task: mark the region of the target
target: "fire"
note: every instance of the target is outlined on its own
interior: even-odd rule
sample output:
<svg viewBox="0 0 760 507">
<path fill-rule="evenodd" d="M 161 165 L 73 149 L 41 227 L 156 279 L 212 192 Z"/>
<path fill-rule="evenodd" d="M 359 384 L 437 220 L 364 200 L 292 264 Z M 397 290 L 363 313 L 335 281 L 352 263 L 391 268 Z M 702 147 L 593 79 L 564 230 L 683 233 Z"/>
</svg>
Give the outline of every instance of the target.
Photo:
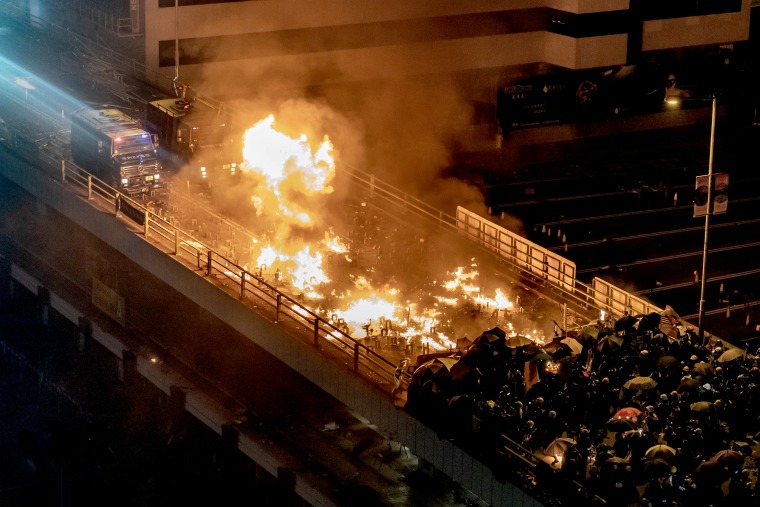
<svg viewBox="0 0 760 507">
<path fill-rule="evenodd" d="M 479 287 L 470 283 L 473 280 L 479 275 L 478 271 L 472 270 L 468 272 L 465 272 L 465 267 L 459 267 L 452 273 L 448 273 L 454 276 L 454 278 L 443 285 L 448 290 L 453 291 L 458 289 L 463 291 L 466 293 L 475 293 L 480 291 Z"/>
<path fill-rule="evenodd" d="M 327 220 L 320 215 L 333 191 L 331 184 L 336 172 L 332 145 L 326 136 L 314 150 L 305 135 L 294 138 L 276 130 L 274 116 L 270 115 L 246 131 L 243 170 L 254 180 L 255 188 L 251 199 L 257 215 L 267 217 L 270 233 L 251 242 L 249 263 L 254 265 L 259 277 L 273 278 L 279 289 L 297 296 L 304 312 L 308 310 L 322 315 L 338 329 L 357 338 L 371 337 L 377 339 L 382 336 L 404 344 L 421 345 L 425 350 L 444 351 L 456 347 L 455 327 L 446 312 L 464 308 L 467 315 L 478 314 L 493 319 L 493 311 L 498 310 L 498 318 L 514 307 L 508 295 L 499 288 L 489 289 L 487 281 L 481 281 L 477 263 L 472 258 L 467 265 L 445 272 L 448 280 L 432 284 L 432 288 L 405 294 L 394 277 L 379 276 L 371 266 L 362 268 L 360 249 L 368 247 L 349 234 L 346 239 L 326 224 Z M 498 323 L 510 329 L 512 325 L 507 321 Z"/>
<path fill-rule="evenodd" d="M 244 159 L 243 170 L 258 175 L 263 182 L 263 187 L 257 195 L 251 198 L 258 215 L 275 211 L 279 218 L 293 225 L 304 227 L 311 227 L 315 225 L 315 219 L 302 202 L 310 197 L 332 193 L 333 189 L 330 185 L 335 173 L 335 164 L 332 155 L 333 148 L 330 139 L 326 137 L 314 152 L 304 134 L 295 139 L 274 129 L 274 116 L 270 115 L 257 123 L 245 132 L 243 154 Z"/>
<path fill-rule="evenodd" d="M 392 319 L 397 312 L 397 306 L 393 301 L 377 294 L 372 295 L 350 302 L 348 306 L 345 310 L 336 312 L 352 329 L 356 330 L 361 329 L 367 326 L 367 334 L 371 334 L 375 331 L 379 331 L 380 322 Z M 371 332 L 370 329 L 374 321 L 377 325 Z"/>
</svg>

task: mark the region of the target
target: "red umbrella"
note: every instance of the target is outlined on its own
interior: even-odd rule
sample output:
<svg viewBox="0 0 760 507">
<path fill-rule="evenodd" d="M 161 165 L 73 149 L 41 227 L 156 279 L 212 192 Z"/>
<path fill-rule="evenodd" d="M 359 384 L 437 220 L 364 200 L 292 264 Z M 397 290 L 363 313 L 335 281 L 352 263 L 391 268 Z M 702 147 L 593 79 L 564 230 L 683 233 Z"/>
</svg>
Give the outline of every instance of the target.
<svg viewBox="0 0 760 507">
<path fill-rule="evenodd" d="M 642 414 L 641 410 L 635 407 L 626 407 L 620 409 L 613 415 L 613 419 L 618 418 L 616 419 L 621 419 L 625 418 L 630 419 L 637 421 L 638 417 Z"/>
</svg>

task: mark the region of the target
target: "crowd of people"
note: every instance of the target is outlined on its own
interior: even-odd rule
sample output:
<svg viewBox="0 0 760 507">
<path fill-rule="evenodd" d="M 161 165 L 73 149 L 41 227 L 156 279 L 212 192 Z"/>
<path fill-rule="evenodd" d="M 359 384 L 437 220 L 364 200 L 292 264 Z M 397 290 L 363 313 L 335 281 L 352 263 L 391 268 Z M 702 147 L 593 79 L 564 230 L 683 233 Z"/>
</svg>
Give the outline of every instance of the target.
<svg viewBox="0 0 760 507">
<path fill-rule="evenodd" d="M 554 337 L 542 344 L 522 336 L 509 336 L 499 327 L 484 332 L 469 346 L 447 357 L 433 358 L 418 367 L 410 379 L 405 409 L 438 431 L 441 437 L 453 440 L 489 464 L 496 477 L 523 485 L 548 504 L 666 505 L 721 506 L 729 503 L 760 504 L 754 452 L 760 433 L 760 358 L 744 348 L 702 336 L 669 308 L 663 312 L 594 322 L 571 330 L 558 329 Z"/>
</svg>

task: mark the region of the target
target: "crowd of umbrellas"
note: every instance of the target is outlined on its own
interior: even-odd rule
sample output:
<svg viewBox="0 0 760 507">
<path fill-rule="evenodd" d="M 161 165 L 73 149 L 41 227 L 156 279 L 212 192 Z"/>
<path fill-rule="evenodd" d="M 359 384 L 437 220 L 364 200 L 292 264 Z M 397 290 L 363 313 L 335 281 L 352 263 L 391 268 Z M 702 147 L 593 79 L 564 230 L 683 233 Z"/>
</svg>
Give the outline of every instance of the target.
<svg viewBox="0 0 760 507">
<path fill-rule="evenodd" d="M 554 337 L 542 344 L 522 335 L 508 336 L 499 326 L 484 332 L 470 344 L 445 357 L 435 357 L 418 366 L 409 380 L 405 409 L 446 437 L 466 447 L 489 465 L 497 478 L 507 476 L 542 495 L 545 502 L 560 504 L 657 505 L 717 506 L 735 502 L 760 502 L 760 488 L 756 492 L 754 448 L 760 437 L 760 358 L 746 350 L 708 337 L 702 341 L 694 328 L 683 322 L 671 307 L 662 312 L 593 322 L 567 331 L 558 327 Z M 515 467 L 515 455 L 532 466 Z"/>
</svg>

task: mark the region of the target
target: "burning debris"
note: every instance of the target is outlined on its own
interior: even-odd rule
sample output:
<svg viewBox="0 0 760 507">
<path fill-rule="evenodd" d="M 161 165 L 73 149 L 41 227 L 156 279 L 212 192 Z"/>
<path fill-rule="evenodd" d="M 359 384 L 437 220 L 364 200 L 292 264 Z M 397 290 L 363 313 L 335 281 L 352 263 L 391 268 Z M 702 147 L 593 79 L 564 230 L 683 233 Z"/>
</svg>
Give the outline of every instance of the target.
<svg viewBox="0 0 760 507">
<path fill-rule="evenodd" d="M 321 315 L 342 331 L 356 338 L 429 352 L 446 351 L 457 348 L 457 339 L 470 330 L 482 328 L 484 320 L 512 331 L 516 321 L 521 334 L 536 334 L 504 288 L 494 281 L 482 279 L 476 259 L 446 258 L 428 236 L 415 232 L 410 235 L 403 226 L 384 216 L 369 203 L 336 196 L 333 186 L 336 170 L 332 144 L 327 136 L 315 145 L 304 135 L 292 137 L 277 129 L 275 117 L 270 115 L 245 131 L 242 166 L 245 188 L 249 189 L 257 233 L 243 263 L 246 268 L 299 300 L 303 306 Z"/>
</svg>

